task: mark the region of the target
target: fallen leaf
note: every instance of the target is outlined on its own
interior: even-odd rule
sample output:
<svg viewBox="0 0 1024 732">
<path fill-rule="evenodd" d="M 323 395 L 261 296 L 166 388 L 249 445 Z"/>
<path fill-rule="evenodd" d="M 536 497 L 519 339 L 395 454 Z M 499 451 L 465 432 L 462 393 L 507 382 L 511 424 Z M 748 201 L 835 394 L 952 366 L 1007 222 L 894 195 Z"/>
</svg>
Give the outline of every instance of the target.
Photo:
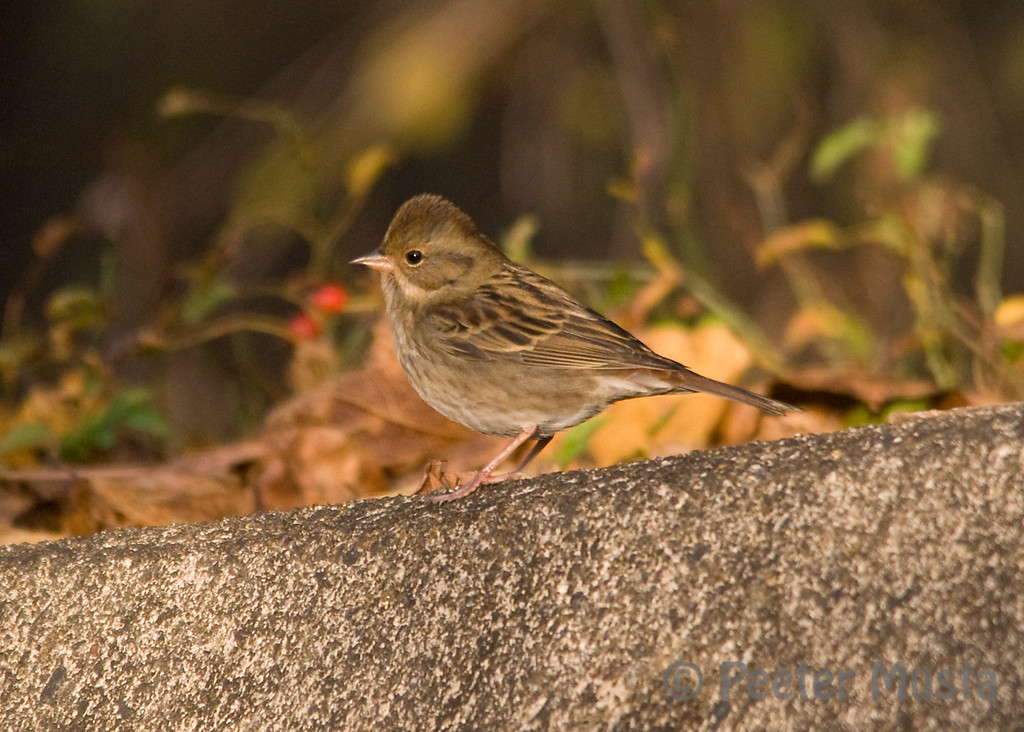
<svg viewBox="0 0 1024 732">
<path fill-rule="evenodd" d="M 480 435 L 449 420 L 425 403 L 410 385 L 395 355 L 390 328 L 383 319 L 375 329 L 373 341 L 364 365 L 306 393 L 300 394 L 274 410 L 266 419 L 263 437 L 293 446 L 334 443 L 334 458 L 329 451 L 306 446 L 293 453 L 290 448 L 282 448 L 281 456 L 304 463 L 304 471 L 327 476 L 331 470 L 320 471 L 308 463 L 311 455 L 321 455 L 328 464 L 343 452 L 347 454 L 344 471 L 340 476 L 351 483 L 337 495 L 351 493 L 353 498 L 388 492 L 413 490 L 422 479 L 424 467 L 431 459 L 444 459 L 449 469 L 461 472 L 478 469 L 500 450 L 502 440 Z M 260 479 L 262 486 L 294 473 L 291 466 L 281 463 Z M 341 437 L 336 440 L 322 430 L 307 437 L 297 436 L 291 431 L 299 428 L 336 430 Z M 326 486 L 322 484 L 313 494 L 325 497 Z M 293 490 L 301 482 L 292 480 Z"/>
<path fill-rule="evenodd" d="M 852 368 L 813 367 L 786 372 L 785 382 L 797 391 L 810 395 L 819 392 L 818 401 L 834 402 L 841 400 L 866 404 L 873 412 L 880 412 L 887 403 L 899 399 L 912 399 L 937 398 L 941 393 L 932 381 L 920 379 L 902 379 Z"/>
<path fill-rule="evenodd" d="M 70 534 L 85 534 L 105 529 L 130 526 L 151 526 L 208 521 L 251 513 L 255 508 L 253 493 L 236 475 L 195 473 L 172 463 L 166 466 L 108 468 L 77 472 L 71 494 L 71 508 L 64 518 L 63 528 Z"/>
<path fill-rule="evenodd" d="M 595 431 L 590 441 L 589 451 L 597 464 L 605 465 L 636 457 L 678 453 L 707 446 L 731 403 L 719 397 L 698 393 L 626 400 L 612 405 L 601 414 L 608 423 Z M 641 339 L 659 353 L 684 364 L 703 375 L 734 384 L 752 363 L 750 350 L 724 325 L 712 324 L 690 331 L 678 326 L 658 326 L 639 333 Z M 754 407 L 738 407 L 756 413 Z"/>
</svg>

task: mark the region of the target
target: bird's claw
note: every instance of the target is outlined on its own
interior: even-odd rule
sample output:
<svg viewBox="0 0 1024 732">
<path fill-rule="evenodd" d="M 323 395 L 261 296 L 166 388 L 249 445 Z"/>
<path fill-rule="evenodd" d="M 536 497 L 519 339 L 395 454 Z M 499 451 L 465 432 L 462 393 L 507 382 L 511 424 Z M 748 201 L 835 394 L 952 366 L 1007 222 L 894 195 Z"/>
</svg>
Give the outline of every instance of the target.
<svg viewBox="0 0 1024 732">
<path fill-rule="evenodd" d="M 447 461 L 432 458 L 425 467 L 423 479 L 413 495 L 430 494 L 440 491 L 452 491 L 461 483 L 459 474 L 444 471 L 443 467 Z"/>
<path fill-rule="evenodd" d="M 424 476 L 424 481 L 417 493 L 425 493 L 425 499 L 432 502 L 439 503 L 450 501 L 469 495 L 482 485 L 502 482 L 506 480 L 519 479 L 526 476 L 520 472 L 513 472 L 497 474 L 488 474 L 482 471 L 473 474 L 467 473 L 446 473 L 440 472 L 440 466 L 439 461 L 432 461 L 428 466 L 428 476 Z M 434 478 L 434 487 L 428 491 L 424 490 L 429 477 Z M 447 481 L 452 478 L 456 481 L 454 487 Z"/>
</svg>

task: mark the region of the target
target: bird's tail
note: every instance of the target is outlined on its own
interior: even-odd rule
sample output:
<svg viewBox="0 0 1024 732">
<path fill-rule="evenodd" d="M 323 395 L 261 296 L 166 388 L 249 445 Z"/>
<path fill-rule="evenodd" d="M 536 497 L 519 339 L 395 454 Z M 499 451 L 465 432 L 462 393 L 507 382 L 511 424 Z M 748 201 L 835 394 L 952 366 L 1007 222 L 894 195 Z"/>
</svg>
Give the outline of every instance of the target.
<svg viewBox="0 0 1024 732">
<path fill-rule="evenodd" d="M 682 371 L 672 371 L 672 380 L 678 384 L 680 392 L 691 391 L 705 392 L 737 402 L 747 404 L 755 407 L 766 413 L 774 415 L 782 415 L 793 412 L 802 412 L 799 408 L 783 402 L 771 399 L 738 387 L 711 379 L 686 369 Z"/>
</svg>

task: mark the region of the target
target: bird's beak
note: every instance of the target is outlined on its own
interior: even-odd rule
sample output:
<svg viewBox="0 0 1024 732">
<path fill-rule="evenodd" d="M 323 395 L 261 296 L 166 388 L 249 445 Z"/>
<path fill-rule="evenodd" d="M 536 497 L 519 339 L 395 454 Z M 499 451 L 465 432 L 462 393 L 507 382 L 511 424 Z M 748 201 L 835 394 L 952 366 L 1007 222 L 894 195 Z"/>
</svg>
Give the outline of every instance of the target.
<svg viewBox="0 0 1024 732">
<path fill-rule="evenodd" d="M 350 263 L 355 264 L 361 264 L 386 274 L 390 273 L 394 271 L 394 267 L 391 261 L 378 250 L 352 260 Z"/>
</svg>

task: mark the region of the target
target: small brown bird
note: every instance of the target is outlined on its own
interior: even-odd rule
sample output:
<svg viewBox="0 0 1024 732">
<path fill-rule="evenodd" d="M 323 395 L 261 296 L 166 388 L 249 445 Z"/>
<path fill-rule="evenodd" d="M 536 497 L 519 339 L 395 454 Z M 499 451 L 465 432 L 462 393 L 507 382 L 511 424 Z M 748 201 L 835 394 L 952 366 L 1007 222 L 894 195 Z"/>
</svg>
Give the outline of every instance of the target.
<svg viewBox="0 0 1024 732">
<path fill-rule="evenodd" d="M 705 392 L 751 405 L 776 416 L 799 409 L 700 375 L 673 360 L 662 357 L 617 325 L 584 305 L 549 280 L 510 260 L 480 232 L 464 212 L 440 196 L 423 194 L 406 201 L 395 214 L 379 250 L 352 261 L 380 271 L 387 312 L 392 324 L 397 355 L 412 386 L 428 404 L 448 418 L 480 433 L 514 438 L 510 444 L 470 480 L 451 492 L 430 494 L 429 499 L 440 502 L 467 496 L 480 486 L 517 476 L 557 432 L 583 422 L 618 400 L 655 395 Z M 521 445 L 533 437 L 538 441 L 513 473 L 493 476 L 493 471 Z"/>
</svg>

